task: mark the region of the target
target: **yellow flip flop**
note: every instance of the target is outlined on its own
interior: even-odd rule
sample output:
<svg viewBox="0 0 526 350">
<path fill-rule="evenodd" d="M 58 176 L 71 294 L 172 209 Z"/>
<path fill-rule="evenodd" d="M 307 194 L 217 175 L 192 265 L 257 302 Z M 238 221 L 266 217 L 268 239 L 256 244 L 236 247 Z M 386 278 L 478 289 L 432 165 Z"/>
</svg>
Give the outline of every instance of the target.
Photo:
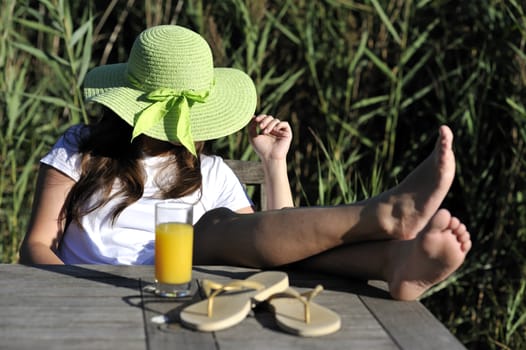
<svg viewBox="0 0 526 350">
<path fill-rule="evenodd" d="M 267 299 L 272 295 L 282 292 L 289 287 L 288 277 L 287 273 L 275 271 L 265 271 L 253 275 L 244 280 L 235 280 L 224 285 L 208 280 L 203 280 L 202 285 L 207 299 L 188 306 L 181 311 L 180 318 L 183 325 L 189 328 L 206 332 L 213 331 L 217 331 L 228 328 L 237 324 L 246 318 L 252 307 L 253 303 L 261 302 Z"/>
<path fill-rule="evenodd" d="M 321 336 L 333 333 L 337 331 L 341 328 L 341 320 L 339 315 L 333 311 L 316 303 L 311 300 L 324 289 L 320 284 L 314 290 L 304 293 L 300 293 L 290 288 L 285 291 L 272 296 L 267 301 L 273 310 L 277 324 L 282 329 L 293 334 L 306 337 L 312 337 Z"/>
</svg>

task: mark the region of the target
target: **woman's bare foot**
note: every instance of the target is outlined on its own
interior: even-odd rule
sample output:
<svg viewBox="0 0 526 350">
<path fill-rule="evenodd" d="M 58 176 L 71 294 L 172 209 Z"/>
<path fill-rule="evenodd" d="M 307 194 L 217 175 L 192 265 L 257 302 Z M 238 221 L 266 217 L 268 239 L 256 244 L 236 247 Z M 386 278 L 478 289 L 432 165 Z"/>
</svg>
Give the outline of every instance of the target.
<svg viewBox="0 0 526 350">
<path fill-rule="evenodd" d="M 450 128 L 444 125 L 439 128 L 439 135 L 434 149 L 431 154 L 398 185 L 392 189 L 381 194 L 372 201 L 372 205 L 366 205 L 362 214 L 366 219 L 369 214 L 379 219 L 380 226 L 368 232 L 382 232 L 383 237 L 377 238 L 412 239 L 420 232 L 439 208 L 450 188 L 455 174 L 455 158 L 452 147 L 453 139 L 453 134 Z M 365 231 L 362 226 L 361 232 Z"/>
<path fill-rule="evenodd" d="M 388 274 L 389 289 L 393 298 L 400 300 L 415 300 L 432 286 L 442 281 L 461 266 L 471 246 L 470 235 L 465 226 L 456 217 L 452 217 L 449 211 L 441 208 L 429 222 L 427 226 L 413 240 L 399 241 L 392 241 L 391 249 L 391 270 Z"/>
</svg>

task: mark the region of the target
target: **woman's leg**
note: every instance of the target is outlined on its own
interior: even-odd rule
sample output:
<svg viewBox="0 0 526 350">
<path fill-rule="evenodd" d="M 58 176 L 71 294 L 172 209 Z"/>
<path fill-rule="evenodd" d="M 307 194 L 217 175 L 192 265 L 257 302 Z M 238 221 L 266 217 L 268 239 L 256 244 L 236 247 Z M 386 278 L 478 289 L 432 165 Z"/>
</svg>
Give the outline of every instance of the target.
<svg viewBox="0 0 526 350">
<path fill-rule="evenodd" d="M 344 244 L 375 240 L 394 239 L 412 239 L 425 226 L 438 209 L 449 189 L 453 180 L 455 169 L 455 162 L 452 146 L 453 135 L 448 127 L 442 125 L 436 145 L 432 153 L 396 187 L 377 196 L 354 204 L 332 207 L 310 207 L 261 212 L 249 215 L 238 215 L 225 209 L 214 210 L 204 215 L 195 227 L 195 260 L 197 264 L 228 264 L 264 267 L 286 264 L 298 261 Z"/>
<path fill-rule="evenodd" d="M 413 240 L 390 240 L 355 244 L 342 246 L 297 263 L 298 266 L 323 272 L 358 278 L 383 280 L 388 282 L 391 295 L 396 299 L 403 300 L 414 300 L 432 286 L 445 279 L 461 265 L 471 247 L 470 235 L 465 226 L 456 218 L 451 216 L 447 210 L 441 208 L 423 230 Z"/>
</svg>

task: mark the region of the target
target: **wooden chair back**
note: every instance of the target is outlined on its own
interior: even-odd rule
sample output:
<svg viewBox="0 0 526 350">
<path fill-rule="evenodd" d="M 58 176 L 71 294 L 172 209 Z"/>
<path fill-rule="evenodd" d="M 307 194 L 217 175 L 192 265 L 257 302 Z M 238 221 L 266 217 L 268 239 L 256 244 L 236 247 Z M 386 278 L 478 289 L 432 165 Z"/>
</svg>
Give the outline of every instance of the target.
<svg viewBox="0 0 526 350">
<path fill-rule="evenodd" d="M 263 165 L 258 161 L 247 161 L 241 160 L 225 159 L 226 164 L 231 168 L 240 180 L 247 188 L 253 187 L 255 191 L 248 191 L 253 193 L 251 196 L 253 201 L 256 205 L 256 210 L 266 210 L 266 194 L 264 186 L 264 174 Z M 259 201 L 255 199 L 258 197 Z"/>
</svg>

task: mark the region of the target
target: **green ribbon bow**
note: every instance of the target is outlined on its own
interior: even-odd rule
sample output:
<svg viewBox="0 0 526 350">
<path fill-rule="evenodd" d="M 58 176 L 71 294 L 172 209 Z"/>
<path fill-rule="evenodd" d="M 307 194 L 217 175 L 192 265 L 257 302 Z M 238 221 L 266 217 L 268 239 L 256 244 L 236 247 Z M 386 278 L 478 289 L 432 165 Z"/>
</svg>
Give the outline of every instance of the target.
<svg viewBox="0 0 526 350">
<path fill-rule="evenodd" d="M 209 91 L 203 92 L 199 92 L 188 90 L 177 90 L 169 88 L 159 88 L 146 94 L 146 99 L 154 102 L 149 106 L 137 114 L 132 136 L 132 140 L 139 135 L 152 127 L 167 117 L 175 120 L 176 126 L 175 133 L 168 136 L 173 140 L 177 140 L 195 156 L 197 156 L 190 125 L 190 109 L 194 102 L 203 103 L 209 94 Z"/>
</svg>

